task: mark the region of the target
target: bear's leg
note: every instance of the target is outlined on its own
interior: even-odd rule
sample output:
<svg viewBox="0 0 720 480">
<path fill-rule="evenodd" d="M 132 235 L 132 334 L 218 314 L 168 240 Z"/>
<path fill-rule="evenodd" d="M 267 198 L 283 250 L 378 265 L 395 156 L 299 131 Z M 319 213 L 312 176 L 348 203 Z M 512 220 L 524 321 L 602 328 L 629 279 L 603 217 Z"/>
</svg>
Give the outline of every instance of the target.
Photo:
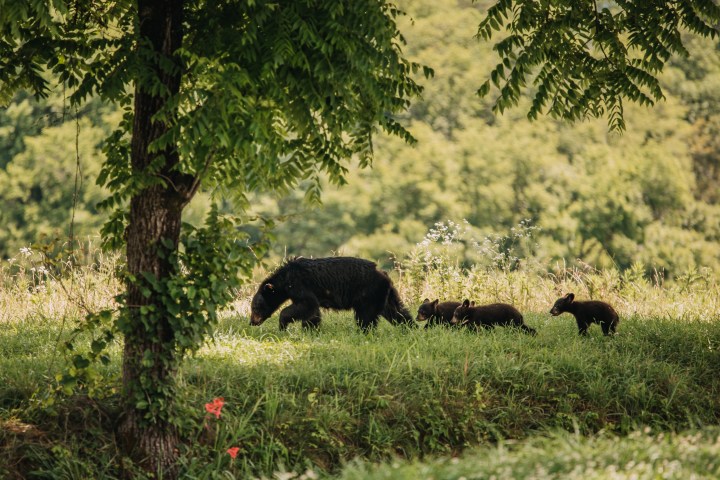
<svg viewBox="0 0 720 480">
<path fill-rule="evenodd" d="M 402 303 L 395 289 L 391 287 L 387 295 L 387 299 L 384 305 L 379 310 L 380 314 L 392 324 L 396 326 L 399 325 L 404 325 L 410 327 L 417 327 L 417 325 L 413 319 L 412 315 Z M 438 317 L 432 315 L 428 321 L 428 325 L 432 324 L 435 325 L 440 323 Z"/>
<path fill-rule="evenodd" d="M 376 282 L 369 284 L 367 290 L 362 293 L 362 295 L 355 298 L 351 307 L 354 310 L 356 322 L 359 328 L 366 334 L 377 326 L 379 314 L 385 316 L 385 310 L 387 310 L 387 297 L 390 286 L 389 280 L 386 276 L 380 275 Z"/>
<path fill-rule="evenodd" d="M 281 311 L 279 317 L 279 331 L 285 331 L 289 325 L 295 321 L 294 314 L 294 305 L 290 305 Z"/>
<path fill-rule="evenodd" d="M 531 335 L 536 335 L 536 330 L 526 325 L 522 316 L 517 317 L 513 317 L 511 324 L 513 327 L 521 329 L 524 332 Z"/>
<path fill-rule="evenodd" d="M 469 327 L 473 328 L 478 332 L 492 329 L 494 326 L 488 322 L 484 319 L 472 318 L 474 319 L 466 319 L 463 325 L 467 325 Z"/>
<path fill-rule="evenodd" d="M 358 326 L 364 333 L 368 333 L 372 329 L 376 328 L 378 323 L 378 317 L 380 313 L 377 308 L 373 308 L 373 306 L 365 306 L 361 307 L 355 307 L 355 314 L 356 322 Z"/>
<path fill-rule="evenodd" d="M 376 305 L 378 310 L 378 314 L 381 315 L 394 325 L 403 325 L 411 327 L 417 327 L 412 315 L 404 305 L 397 291 L 387 275 L 383 274 L 378 279 L 374 292 L 368 295 L 367 301 Z"/>
<path fill-rule="evenodd" d="M 576 320 L 579 331 L 579 335 L 587 335 L 587 332 L 589 325 L 587 322 L 579 318 L 576 319 Z"/>
<path fill-rule="evenodd" d="M 417 325 L 412 319 L 412 315 L 404 308 L 401 310 L 393 307 L 389 306 L 382 312 L 382 316 L 388 320 L 391 324 L 396 325 L 403 325 L 411 327 L 417 327 Z M 440 323 L 432 320 L 432 316 L 427 325 L 431 325 L 432 321 L 432 325 L 436 325 Z"/>
<path fill-rule="evenodd" d="M 530 327 L 523 323 L 518 327 L 524 332 L 530 335 L 534 336 L 538 333 L 537 332 L 534 328 Z"/>
<path fill-rule="evenodd" d="M 319 307 L 316 302 L 310 301 L 300 301 L 290 305 L 282 310 L 280 314 L 279 327 L 281 331 L 286 330 L 288 325 L 295 321 L 301 320 L 304 327 L 312 326 L 313 327 L 317 327 L 320 322 L 320 314 Z"/>
<path fill-rule="evenodd" d="M 609 321 L 601 322 L 601 327 L 604 334 L 604 335 L 608 336 L 610 335 L 614 335 L 616 330 L 616 322 L 611 320 L 612 321 Z"/>
<path fill-rule="evenodd" d="M 303 320 L 302 323 L 303 328 L 308 329 L 317 329 L 320 324 L 321 318 L 319 309 L 317 309 L 310 317 Z"/>
</svg>

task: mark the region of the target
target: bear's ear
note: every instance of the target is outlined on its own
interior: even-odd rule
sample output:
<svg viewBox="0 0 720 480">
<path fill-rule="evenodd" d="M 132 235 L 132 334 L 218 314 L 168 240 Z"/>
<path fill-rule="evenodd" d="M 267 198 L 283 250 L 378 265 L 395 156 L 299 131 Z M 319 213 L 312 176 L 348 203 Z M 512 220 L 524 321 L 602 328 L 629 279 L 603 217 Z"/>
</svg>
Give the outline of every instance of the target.
<svg viewBox="0 0 720 480">
<path fill-rule="evenodd" d="M 469 307 L 470 305 L 470 301 L 467 299 L 465 299 L 462 305 L 464 307 Z"/>
<path fill-rule="evenodd" d="M 476 301 L 471 301 L 470 304 L 471 307 L 474 307 L 476 303 L 474 302 Z"/>
<path fill-rule="evenodd" d="M 568 293 L 565 298 L 569 301 L 567 302 L 571 302 L 573 301 L 575 296 L 574 293 Z"/>
<path fill-rule="evenodd" d="M 432 302 L 433 306 L 437 306 L 438 302 L 439 304 L 439 299 L 437 299 Z"/>
<path fill-rule="evenodd" d="M 429 298 L 425 298 L 422 302 L 423 303 L 428 303 L 430 302 Z"/>
</svg>

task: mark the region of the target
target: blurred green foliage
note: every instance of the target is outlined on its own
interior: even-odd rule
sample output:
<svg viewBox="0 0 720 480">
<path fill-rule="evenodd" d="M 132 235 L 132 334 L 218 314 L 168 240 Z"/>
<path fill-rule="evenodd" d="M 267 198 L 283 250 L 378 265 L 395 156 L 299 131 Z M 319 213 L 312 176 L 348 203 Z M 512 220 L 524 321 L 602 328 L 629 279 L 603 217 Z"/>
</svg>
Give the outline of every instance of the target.
<svg viewBox="0 0 720 480">
<path fill-rule="evenodd" d="M 522 222 L 535 227 L 532 247 L 525 253 L 549 270 L 559 261 L 571 266 L 581 261 L 597 267 L 615 266 L 621 271 L 640 264 L 648 275 L 661 270 L 668 279 L 703 266 L 720 273 L 720 43 L 687 35 L 683 40 L 691 55 L 673 58 L 659 76 L 666 99 L 650 109 L 631 105 L 625 109 L 626 133 L 610 133 L 605 120 L 590 120 L 572 126 L 543 116 L 532 123 L 525 117 L 530 100 L 496 118 L 492 113 L 493 97 L 479 98 L 475 92 L 497 62 L 490 43 L 473 38 L 488 2 L 457 1 L 451 4 L 427 0 L 404 0 L 398 3 L 409 14 L 401 23 L 409 59 L 435 68 L 435 77 L 425 81 L 424 99 L 415 102 L 402 121 L 420 142 L 411 146 L 388 136 L 377 138 L 373 170 L 352 169 L 342 189 L 326 184 L 321 208 L 306 205 L 301 190 L 281 198 L 254 194 L 248 199 L 255 213 L 283 218 L 277 229 L 273 256 L 349 254 L 375 259 L 386 266 L 409 253 L 438 222 L 467 220 L 474 239 L 505 235 Z M 39 103 L 20 95 L 0 115 L 0 253 L 8 257 L 40 237 L 68 231 L 74 190 L 76 125 L 74 111 L 64 111 L 62 91 Z M 75 216 L 75 235 L 96 232 L 103 220 L 93 206 L 105 194 L 93 183 L 103 157 L 99 149 L 115 111 L 94 101 L 78 112 L 80 131 L 78 139 L 82 179 Z M 209 194 L 222 195 L 219 191 L 202 194 L 190 205 L 186 219 L 193 223 L 207 208 Z M 475 249 L 463 261 L 477 262 Z"/>
<path fill-rule="evenodd" d="M 67 239 L 71 233 L 71 220 L 74 216 L 74 237 L 96 235 L 105 218 L 95 207 L 108 193 L 94 183 L 100 169 L 102 143 L 109 133 L 116 113 L 96 101 L 78 110 L 71 108 L 61 92 L 47 100 L 38 102 L 27 94 L 19 94 L 7 109 L 0 110 L 0 226 L 0 255 L 7 257 L 16 254 L 19 248 L 40 241 L 50 242 Z"/>
<path fill-rule="evenodd" d="M 407 38 L 410 58 L 434 67 L 437 76 L 426 84 L 423 101 L 415 102 L 406 119 L 419 144 L 410 147 L 388 137 L 378 140 L 373 170 L 353 172 L 344 188 L 325 192 L 323 208 L 305 212 L 298 198 L 262 202 L 263 213 L 297 214 L 278 227 L 277 254 L 324 255 L 334 252 L 365 256 L 388 264 L 390 258 L 402 258 L 438 222 L 467 220 L 476 237 L 506 235 L 524 219 L 535 226 L 533 255 L 549 269 L 559 260 L 571 265 L 580 260 L 598 267 L 615 266 L 623 270 L 640 261 L 648 274 L 661 269 L 668 278 L 694 268 L 708 267 L 720 272 L 719 228 L 720 224 L 720 59 L 718 42 L 687 36 L 685 41 L 691 56 L 674 58 L 659 76 L 667 99 L 650 109 L 629 104 L 625 113 L 627 130 L 622 136 L 608 131 L 606 120 L 591 120 L 573 125 L 542 117 L 532 122 L 525 117 L 530 100 L 496 118 L 490 111 L 494 98 L 479 99 L 474 93 L 496 60 L 489 44 L 472 38 L 488 2 L 456 2 L 452 8 L 427 0 L 401 2 L 410 17 L 402 30 Z"/>
</svg>

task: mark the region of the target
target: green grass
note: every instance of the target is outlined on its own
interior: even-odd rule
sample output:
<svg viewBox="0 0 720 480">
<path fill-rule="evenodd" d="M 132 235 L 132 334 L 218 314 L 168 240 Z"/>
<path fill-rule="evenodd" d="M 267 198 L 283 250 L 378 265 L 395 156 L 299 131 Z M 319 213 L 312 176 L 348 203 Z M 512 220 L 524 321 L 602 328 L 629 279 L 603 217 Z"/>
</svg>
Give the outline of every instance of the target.
<svg viewBox="0 0 720 480">
<path fill-rule="evenodd" d="M 529 294 L 518 300 L 527 324 L 539 330 L 535 338 L 504 328 L 479 333 L 441 328 L 409 330 L 393 327 L 383 320 L 371 335 L 360 334 L 349 312 L 326 313 L 320 331 L 308 332 L 293 324 L 288 332 L 279 332 L 275 316 L 260 327 L 250 327 L 247 316 L 248 291 L 239 293 L 238 302 L 225 312 L 213 339 L 184 363 L 178 379 L 183 478 L 270 478 L 280 470 L 286 478 L 491 478 L 573 478 L 712 478 L 718 475 L 718 427 L 720 420 L 720 331 L 716 286 L 684 290 L 626 282 L 622 288 L 607 287 L 622 317 L 617 337 L 605 339 L 596 325 L 588 338 L 580 338 L 572 316 L 549 317 L 545 304 L 558 294 L 542 279 L 523 278 Z M 120 411 L 117 393 L 98 400 L 76 395 L 47 408 L 40 403 L 63 363 L 54 346 L 65 337 L 79 315 L 78 301 L 63 300 L 57 284 L 49 282 L 36 292 L 27 285 L 11 284 L 0 291 L 6 315 L 0 319 L 0 478 L 118 478 L 124 464 L 112 434 Z M 107 303 L 115 287 L 109 282 L 94 282 L 106 289 L 103 295 L 79 282 L 74 291 L 92 305 Z M 204 403 L 223 396 L 226 402 L 220 419 L 206 417 Z M 102 371 L 112 388 L 119 370 L 119 349 L 116 345 L 111 364 Z M 417 284 L 398 282 L 405 298 L 421 299 Z M 681 299 L 701 299 L 710 308 L 682 307 Z M 485 283 L 475 287 L 473 298 L 491 297 Z M 512 295 L 497 285 L 519 283 L 500 277 L 489 288 Z M 226 449 L 239 446 L 239 457 L 232 462 Z M 583 292 L 584 283 L 558 287 Z M 645 290 L 648 304 L 638 301 Z"/>
<path fill-rule="evenodd" d="M 517 454 L 506 452 L 495 468 L 509 468 L 517 461 L 529 470 L 535 450 L 557 451 L 553 441 L 533 442 L 557 430 L 576 431 L 582 436 L 603 432 L 621 437 L 648 426 L 656 432 L 699 430 L 718 423 L 720 412 L 720 324 L 713 322 L 679 322 L 668 319 L 626 318 L 616 338 L 604 338 L 596 327 L 589 338 L 578 338 L 572 317 L 551 318 L 544 314 L 528 314 L 526 322 L 539 330 L 535 338 L 505 329 L 478 333 L 440 329 L 406 331 L 382 322 L 377 332 L 368 336 L 359 333 L 348 313 L 328 313 L 320 332 L 304 332 L 298 325 L 281 334 L 274 320 L 254 329 L 243 316 L 224 319 L 214 339 L 184 365 L 180 377 L 180 403 L 188 421 L 182 427 L 188 442 L 183 454 L 187 473 L 206 479 L 227 470 L 238 478 L 270 474 L 281 468 L 298 471 L 338 472 L 344 463 L 358 457 L 376 463 L 399 457 L 413 459 L 427 456 L 459 455 L 469 447 L 493 445 L 501 441 L 529 442 Z M 81 478 L 85 476 L 117 476 L 118 454 L 111 433 L 117 400 L 112 397 L 101 402 L 76 397 L 56 407 L 57 417 L 43 413 L 30 399 L 34 390 L 42 388 L 59 364 L 53 349 L 59 325 L 26 322 L 1 331 L 0 419 L 12 419 L 31 427 L 30 434 L 2 433 L 5 458 L 28 462 L 39 472 L 36 478 Z M 226 401 L 222 417 L 203 430 L 204 403 L 221 395 Z M 461 472 L 461 466 L 440 461 L 427 467 Z M 225 449 L 239 445 L 241 454 L 231 463 Z M 355 466 L 342 473 L 350 479 L 364 468 Z M 388 478 L 390 470 L 379 469 L 377 478 Z M 426 467 L 407 465 L 407 472 Z M 610 439 L 587 440 L 590 445 Z"/>
<path fill-rule="evenodd" d="M 221 326 L 215 348 L 209 348 L 187 366 L 185 376 L 186 386 L 224 396 L 230 405 L 226 422 L 235 422 L 233 404 L 242 412 L 255 411 L 250 420 L 242 415 L 243 434 L 226 442 L 240 444 L 249 458 L 262 458 L 268 468 L 280 461 L 297 469 L 306 460 L 325 469 L 335 469 L 340 462 L 358 456 L 377 462 L 395 454 L 412 458 L 428 454 L 455 454 L 467 447 L 505 439 L 522 439 L 559 428 L 588 434 L 602 430 L 623 435 L 645 426 L 672 431 L 717 424 L 720 413 L 720 356 L 710 339 L 720 339 L 720 328 L 714 324 L 693 323 L 679 330 L 673 321 L 628 319 L 620 336 L 607 340 L 596 330 L 590 339 L 578 338 L 572 319 L 550 319 L 543 315 L 529 315 L 528 322 L 539 329 L 537 338 L 502 329 L 480 334 L 439 329 L 408 332 L 385 325 L 369 338 L 357 333 L 348 316 L 330 316 L 320 334 L 308 334 L 297 331 L 278 337 L 274 325 L 246 331 L 240 321 L 227 321 Z M 229 432 L 238 432 L 234 423 Z"/>
<path fill-rule="evenodd" d="M 674 479 L 678 480 L 697 479 L 714 479 L 720 477 L 720 428 L 706 428 L 703 432 L 677 434 L 637 432 L 625 437 L 605 435 L 587 437 L 561 432 L 533 438 L 523 442 L 502 442 L 496 447 L 474 449 L 457 458 L 440 458 L 419 462 L 396 461 L 379 465 L 357 462 L 346 467 L 338 477 L 343 480 L 369 480 L 464 479 L 469 480 L 515 478 L 584 480 L 603 479 Z"/>
</svg>

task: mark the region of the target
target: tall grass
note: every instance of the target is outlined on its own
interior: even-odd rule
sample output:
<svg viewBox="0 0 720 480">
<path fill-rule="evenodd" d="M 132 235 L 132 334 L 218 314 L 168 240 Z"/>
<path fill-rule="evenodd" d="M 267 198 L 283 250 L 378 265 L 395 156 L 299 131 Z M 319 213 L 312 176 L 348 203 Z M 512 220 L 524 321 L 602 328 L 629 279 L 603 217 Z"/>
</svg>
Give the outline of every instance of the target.
<svg viewBox="0 0 720 480">
<path fill-rule="evenodd" d="M 26 402 L 41 383 L 51 383 L 54 376 L 62 366 L 63 359 L 57 347 L 82 320 L 86 314 L 112 305 L 120 286 L 114 274 L 119 262 L 118 255 L 107 255 L 94 248 L 93 243 L 88 241 L 83 250 L 93 250 L 94 262 L 78 265 L 67 262 L 50 261 L 42 252 L 24 248 L 13 258 L 0 262 L 0 353 L 0 370 L 4 383 L 0 382 L 0 405 L 15 406 Z"/>
<path fill-rule="evenodd" d="M 530 254 L 533 228 L 522 223 L 503 236 L 486 237 L 476 241 L 461 225 L 438 223 L 398 267 L 399 285 L 403 297 L 411 299 L 436 298 L 443 300 L 470 298 L 480 303 L 505 302 L 515 305 L 522 311 L 547 312 L 556 299 L 568 292 L 575 292 L 577 299 L 602 299 L 614 305 L 622 317 L 670 318 L 681 321 L 716 321 L 720 316 L 720 287 L 717 277 L 708 269 L 695 269 L 678 276 L 671 282 L 666 282 L 661 272 L 655 272 L 649 278 L 640 264 L 622 272 L 616 269 L 599 270 L 581 262 L 569 267 L 562 262 L 552 266 L 538 264 Z M 469 265 L 465 263 L 468 257 L 477 260 Z"/>
<path fill-rule="evenodd" d="M 87 312 L 99 310 L 112 304 L 114 296 L 118 293 L 120 285 L 114 274 L 121 262 L 118 254 L 106 254 L 94 245 L 93 241 L 89 240 L 83 247 L 83 251 L 89 250 L 93 252 L 85 263 L 78 264 L 66 260 L 50 259 L 43 251 L 24 248 L 14 257 L 0 262 L 0 324 L 5 325 L 30 319 L 51 319 L 54 324 L 59 319 L 77 319 L 83 317 Z"/>
<path fill-rule="evenodd" d="M 715 430 L 707 429 L 720 421 L 720 323 L 718 319 L 718 285 L 711 276 L 695 272 L 670 284 L 632 272 L 598 271 L 588 268 L 560 269 L 551 274 L 500 266 L 464 267 L 439 249 L 427 257 L 410 257 L 393 275 L 404 299 L 414 309 L 425 296 L 444 299 L 468 297 L 480 302 L 505 301 L 516 304 L 539 335 L 531 337 L 503 328 L 481 333 L 441 328 L 408 330 L 383 323 L 370 335 L 359 333 L 350 312 L 327 312 L 319 331 L 304 331 L 297 325 L 279 333 L 275 316 L 260 327 L 250 327 L 247 315 L 254 284 L 237 293 L 237 301 L 224 312 L 215 334 L 199 352 L 184 363 L 179 376 L 183 471 L 186 478 L 234 478 L 269 477 L 282 470 L 286 478 L 339 475 L 343 478 L 414 478 L 425 477 L 445 478 L 501 476 L 508 471 L 541 478 L 587 474 L 591 478 L 622 477 L 664 464 L 652 455 L 668 455 L 668 471 L 687 472 L 671 462 L 698 460 L 717 452 Z M 0 266 L 0 478 L 117 478 L 125 461 L 114 443 L 113 428 L 120 410 L 117 395 L 99 399 L 77 396 L 61 400 L 48 412 L 37 402 L 62 366 L 55 347 L 88 309 L 109 305 L 120 286 L 112 275 L 117 259 L 75 270 L 37 273 L 42 260 L 28 255 Z M 605 339 L 595 327 L 588 338 L 579 338 L 572 316 L 550 317 L 547 313 L 557 295 L 573 290 L 579 298 L 601 298 L 615 304 L 622 317 L 617 337 Z M 371 462 L 395 462 L 397 457 L 412 460 L 432 458 L 431 462 L 378 466 L 359 463 L 342 470 L 343 465 L 355 458 Z M 207 417 L 203 405 L 218 396 L 226 399 L 221 418 Z M 112 377 L 120 367 L 117 347 L 105 372 Z M 636 452 L 638 466 L 627 468 L 629 451 Z M 235 445 L 241 450 L 233 461 L 225 451 Z M 698 474 L 717 471 L 717 461 Z M 683 448 L 696 442 L 698 454 Z M 457 464 L 446 458 L 465 455 Z M 648 427 L 653 435 L 638 434 Z"/>
</svg>

